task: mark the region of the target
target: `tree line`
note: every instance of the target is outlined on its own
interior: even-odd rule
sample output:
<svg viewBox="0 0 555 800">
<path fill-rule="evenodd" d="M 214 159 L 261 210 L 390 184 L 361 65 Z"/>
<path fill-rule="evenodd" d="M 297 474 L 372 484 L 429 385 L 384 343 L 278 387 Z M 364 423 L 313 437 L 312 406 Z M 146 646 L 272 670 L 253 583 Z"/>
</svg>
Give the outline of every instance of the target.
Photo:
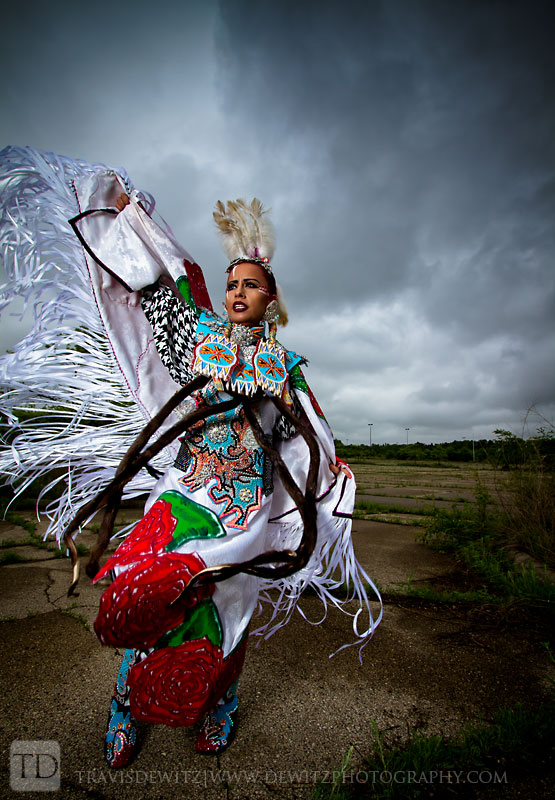
<svg viewBox="0 0 555 800">
<path fill-rule="evenodd" d="M 540 456 L 546 466 L 552 468 L 555 461 L 555 439 L 552 431 L 540 430 L 538 435 L 525 440 L 507 431 L 500 429 L 495 431 L 496 439 L 464 440 L 457 440 L 449 442 L 429 444 L 419 442 L 406 444 L 345 444 L 340 440 L 335 440 L 336 452 L 339 458 L 343 458 L 347 461 L 371 458 L 411 461 L 440 462 L 468 462 L 489 463 L 499 468 L 509 468 L 527 463 L 532 452 Z"/>
</svg>

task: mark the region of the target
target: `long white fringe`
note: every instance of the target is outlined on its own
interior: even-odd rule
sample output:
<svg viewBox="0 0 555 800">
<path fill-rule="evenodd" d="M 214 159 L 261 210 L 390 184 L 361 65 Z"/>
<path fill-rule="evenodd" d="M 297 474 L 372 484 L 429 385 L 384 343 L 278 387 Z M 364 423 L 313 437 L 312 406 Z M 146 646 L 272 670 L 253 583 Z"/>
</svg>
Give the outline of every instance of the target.
<svg viewBox="0 0 555 800">
<path fill-rule="evenodd" d="M 115 466 L 146 421 L 130 394 L 116 363 L 94 301 L 83 251 L 67 220 L 80 212 L 71 184 L 106 167 L 39 152 L 31 148 L 8 147 L 0 153 L 0 189 L 3 197 L 0 218 L 0 247 L 8 280 L 0 289 L 0 311 L 6 311 L 13 299 L 19 295 L 34 312 L 33 328 L 15 347 L 13 352 L 0 357 L 1 410 L 8 422 L 0 455 L 0 473 L 18 496 L 40 477 L 54 469 L 60 470 L 43 489 L 38 500 L 57 483 L 65 485 L 60 498 L 50 502 L 44 511 L 50 523 L 45 535 L 60 535 L 77 510 L 113 477 Z M 133 497 L 150 491 L 154 479 L 142 472 L 126 486 L 124 497 Z M 161 453 L 154 465 L 160 470 L 168 466 L 169 453 Z M 124 170 L 117 171 L 124 184 L 131 191 L 130 181 Z M 22 411 L 32 412 L 32 418 L 19 419 Z"/>
<path fill-rule="evenodd" d="M 261 581 L 259 600 L 259 612 L 263 603 L 269 603 L 273 610 L 269 622 L 252 633 L 267 639 L 288 623 L 295 609 L 309 624 L 319 625 L 327 618 L 328 606 L 333 606 L 354 619 L 352 625 L 356 640 L 339 648 L 331 657 L 347 647 L 359 645 L 359 659 L 362 664 L 362 650 L 370 640 L 383 615 L 383 607 L 379 591 L 357 560 L 354 553 L 349 525 L 343 518 L 337 517 L 329 521 L 327 525 L 319 525 L 317 546 L 306 567 L 289 577 L 277 581 L 267 580 Z M 323 607 L 322 617 L 315 621 L 309 620 L 300 605 L 301 594 L 309 587 L 315 592 Z M 298 547 L 302 531 L 302 521 L 291 525 L 282 525 L 279 535 L 280 546 L 285 549 Z M 359 618 L 365 612 L 367 616 L 366 630 L 359 630 Z M 376 611 L 371 608 L 367 587 L 375 594 Z M 358 611 L 351 612 L 348 605 L 354 601 Z"/>
</svg>

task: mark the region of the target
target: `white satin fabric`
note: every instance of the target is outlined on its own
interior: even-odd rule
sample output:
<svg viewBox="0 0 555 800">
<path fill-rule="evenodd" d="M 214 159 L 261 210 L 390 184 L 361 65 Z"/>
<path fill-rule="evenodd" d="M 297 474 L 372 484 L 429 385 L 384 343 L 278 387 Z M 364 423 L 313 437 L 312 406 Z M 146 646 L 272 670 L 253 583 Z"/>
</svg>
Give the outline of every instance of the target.
<svg viewBox="0 0 555 800">
<path fill-rule="evenodd" d="M 310 421 L 320 447 L 320 467 L 318 481 L 318 543 L 308 565 L 294 576 L 278 581 L 262 581 L 243 574 L 219 583 L 214 597 L 224 629 L 224 655 L 228 654 L 239 641 L 259 599 L 271 602 L 273 609 L 271 621 L 256 633 L 267 636 L 286 623 L 296 607 L 304 615 L 298 604 L 302 590 L 310 584 L 323 601 L 324 618 L 329 602 L 352 616 L 357 642 L 363 646 L 369 639 L 381 618 L 381 601 L 376 588 L 355 559 L 350 533 L 355 489 L 355 478 L 335 477 L 329 469 L 329 462 L 335 463 L 333 436 L 328 426 L 316 413 L 307 395 L 297 389 L 296 394 Z M 116 359 L 132 396 L 147 417 L 152 416 L 177 389 L 154 348 L 151 329 L 139 305 L 137 291 L 165 274 L 175 279 L 184 274 L 183 259 L 193 260 L 175 241 L 170 231 L 158 226 L 134 201 L 117 215 L 101 212 L 85 217 L 78 222 L 79 231 L 97 259 L 115 273 L 133 291 L 129 292 L 86 254 L 94 295 Z M 226 538 L 203 541 L 195 540 L 184 545 L 184 551 L 198 553 L 208 566 L 245 561 L 265 551 L 296 548 L 303 533 L 300 514 L 279 479 L 274 475 L 274 492 L 249 519 L 248 530 L 226 529 Z M 114 173 L 107 173 L 77 187 L 81 209 L 106 208 L 124 188 L 114 185 Z M 297 484 L 304 490 L 309 462 L 309 450 L 301 436 L 280 443 L 280 453 Z M 207 494 L 210 484 L 190 494 L 179 481 L 180 471 L 171 467 L 156 484 L 147 503 L 147 508 L 167 489 L 178 490 L 217 512 L 217 508 Z M 376 593 L 379 604 L 377 614 L 373 615 L 366 589 L 367 584 Z M 335 595 L 336 589 L 343 593 L 346 583 L 353 590 L 346 600 Z M 358 621 L 362 608 L 369 619 L 360 632 Z M 354 614 L 345 607 L 353 598 L 360 608 Z M 278 589 L 278 596 L 268 594 L 270 589 Z"/>
<path fill-rule="evenodd" d="M 83 238 L 96 257 L 113 271 L 116 264 L 118 279 L 100 266 L 86 249 L 84 253 L 96 303 L 116 360 L 132 398 L 141 410 L 146 420 L 150 419 L 179 387 L 172 379 L 163 364 L 155 347 L 151 328 L 140 306 L 139 289 L 156 281 L 162 274 L 178 276 L 184 274 L 183 259 L 192 260 L 188 253 L 175 242 L 169 231 L 163 231 L 135 201 L 118 214 L 111 214 L 101 211 L 79 219 L 77 226 Z M 125 189 L 114 172 L 108 171 L 75 184 L 75 188 L 81 211 L 114 208 L 117 196 Z M 178 421 L 178 417 L 174 413 L 168 417 L 163 430 Z M 178 447 L 174 445 L 169 448 L 175 457 Z M 134 290 L 129 292 L 122 282 Z"/>
</svg>

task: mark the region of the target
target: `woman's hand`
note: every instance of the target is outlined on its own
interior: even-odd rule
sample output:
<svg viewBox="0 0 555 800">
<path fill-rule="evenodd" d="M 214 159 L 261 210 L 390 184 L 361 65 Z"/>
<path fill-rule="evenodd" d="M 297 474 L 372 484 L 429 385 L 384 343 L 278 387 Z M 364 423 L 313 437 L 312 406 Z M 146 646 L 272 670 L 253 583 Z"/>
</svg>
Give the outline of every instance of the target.
<svg viewBox="0 0 555 800">
<path fill-rule="evenodd" d="M 121 193 L 116 200 L 115 205 L 118 211 L 121 212 L 126 206 L 130 204 L 130 200 L 129 196 L 125 193 Z"/>
<path fill-rule="evenodd" d="M 345 463 L 339 460 L 338 460 L 336 464 L 330 462 L 329 467 L 332 473 L 336 476 L 342 471 L 350 480 L 352 478 L 352 474 Z"/>
</svg>

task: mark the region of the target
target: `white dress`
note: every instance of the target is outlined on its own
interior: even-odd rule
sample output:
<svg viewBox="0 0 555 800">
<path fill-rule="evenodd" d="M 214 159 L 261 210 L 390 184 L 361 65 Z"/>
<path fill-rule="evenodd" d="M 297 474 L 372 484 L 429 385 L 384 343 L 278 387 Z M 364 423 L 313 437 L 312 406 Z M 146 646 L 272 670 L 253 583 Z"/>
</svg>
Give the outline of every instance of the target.
<svg viewBox="0 0 555 800">
<path fill-rule="evenodd" d="M 206 295 L 195 265 L 190 282 L 183 264 L 195 264 L 163 223 L 158 225 L 135 200 L 140 199 L 124 173 L 19 148 L 2 152 L 0 178 L 11 189 L 0 225 L 0 238 L 40 294 L 55 249 L 60 276 L 49 284 L 55 288 L 54 312 L 79 306 L 86 309 L 85 325 L 63 319 L 63 337 L 34 330 L 2 364 L 4 382 L 14 386 L 9 408 L 16 435 L 1 457 L 0 467 L 17 481 L 47 472 L 47 452 L 56 447 L 68 469 L 68 484 L 62 499 L 50 507 L 53 528 L 61 529 L 79 506 L 109 480 L 131 437 L 194 372 L 193 349 L 211 329 L 218 336 L 226 324 L 195 303 Z M 330 602 L 352 616 L 357 641 L 364 646 L 382 617 L 378 592 L 355 558 L 350 533 L 356 481 L 328 469 L 335 460 L 333 436 L 300 371 L 301 357 L 287 351 L 284 396 L 308 420 L 320 448 L 317 500 L 318 539 L 309 563 L 294 575 L 274 581 L 241 573 L 215 584 L 184 592 L 189 578 L 201 569 L 244 562 L 266 551 L 295 550 L 303 533 L 302 517 L 253 435 L 240 406 L 223 416 L 218 412 L 190 430 L 161 455 L 156 467 L 165 471 L 153 487 L 150 478 L 140 474 L 127 488 L 128 497 L 150 489 L 145 514 L 99 575 L 112 568 L 117 577 L 104 594 L 96 627 L 102 642 L 151 651 L 131 672 L 136 700 L 133 712 L 136 717 L 173 725 L 194 723 L 224 692 L 240 672 L 249 625 L 258 602 L 265 599 L 274 606 L 270 621 L 255 633 L 268 636 L 288 621 L 305 586 L 311 585 L 326 606 Z M 310 454 L 304 439 L 287 426 L 266 391 L 258 392 L 255 411 L 265 433 L 271 438 L 297 484 L 304 490 Z M 65 401 L 72 424 L 53 426 L 45 436 L 38 422 L 18 422 L 14 409 L 30 392 L 38 405 Z M 166 426 L 200 406 L 226 400 L 226 382 L 212 380 L 169 419 Z M 65 362 L 68 334 L 86 350 L 80 374 Z M 100 428 L 86 424 L 84 401 L 112 423 Z M 114 198 L 125 189 L 134 201 L 120 214 L 113 214 Z M 239 353 L 249 365 L 254 345 L 252 340 L 240 342 Z M 378 613 L 373 616 L 365 586 L 370 586 L 379 600 Z M 73 225 L 82 242 L 79 248 L 63 217 L 77 217 Z M 22 277 L 14 267 L 12 285 L 4 292 L 8 301 Z M 49 229 L 44 229 L 44 207 L 56 206 Z M 333 592 L 350 584 L 350 597 L 339 599 Z M 174 298 L 157 305 L 154 295 L 169 292 Z M 33 229 L 33 219 L 40 221 L 29 241 L 22 228 Z M 17 201 L 31 185 L 33 191 L 24 204 Z M 357 599 L 359 608 L 353 613 L 346 604 Z M 364 611 L 366 621 L 358 631 L 359 615 Z M 175 330 L 184 332 L 174 349 Z M 252 335 L 266 342 L 264 331 Z M 41 346 L 47 356 L 39 366 Z"/>
</svg>

